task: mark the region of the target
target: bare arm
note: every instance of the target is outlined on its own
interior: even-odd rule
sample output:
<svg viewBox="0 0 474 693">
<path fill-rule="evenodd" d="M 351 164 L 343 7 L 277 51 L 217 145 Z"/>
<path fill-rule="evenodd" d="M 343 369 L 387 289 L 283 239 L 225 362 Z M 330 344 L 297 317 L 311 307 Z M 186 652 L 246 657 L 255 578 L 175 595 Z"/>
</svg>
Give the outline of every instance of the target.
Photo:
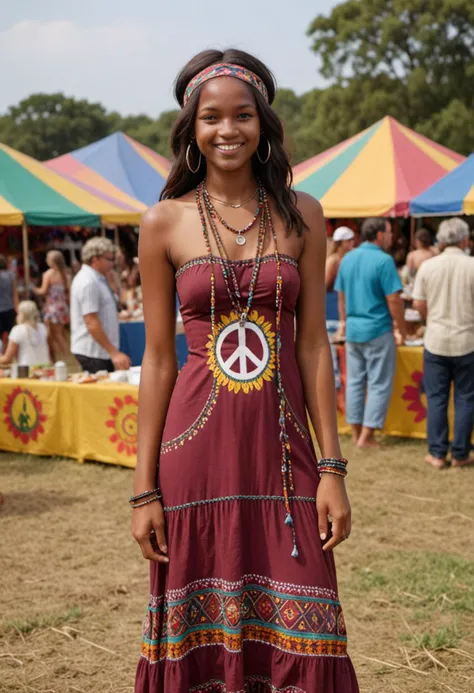
<svg viewBox="0 0 474 693">
<path fill-rule="evenodd" d="M 334 285 L 336 278 L 339 265 L 337 256 L 333 255 L 326 259 L 325 274 L 325 282 L 326 290 L 331 290 Z"/>
<path fill-rule="evenodd" d="M 12 362 L 16 356 L 18 352 L 18 346 L 14 341 L 8 340 L 7 348 L 4 354 L 0 355 L 0 364 L 8 364 Z"/>
<path fill-rule="evenodd" d="M 394 293 L 386 296 L 387 303 L 392 319 L 396 324 L 400 333 L 403 342 L 405 340 L 407 331 L 404 315 L 404 305 L 399 292 Z"/>
<path fill-rule="evenodd" d="M 13 282 L 12 288 L 13 300 L 14 308 L 16 312 L 18 312 L 19 302 L 18 290 L 16 277 L 14 277 Z"/>
<path fill-rule="evenodd" d="M 337 429 L 336 397 L 332 358 L 325 323 L 325 288 L 324 273 L 326 241 L 324 220 L 320 203 L 309 196 L 298 194 L 298 206 L 309 228 L 304 237 L 304 249 L 299 262 L 301 287 L 297 310 L 296 355 L 301 375 L 306 404 L 322 457 L 342 457 Z M 324 550 L 330 550 L 350 534 L 351 514 L 343 478 L 323 473 L 317 492 L 318 525 L 322 541 L 327 540 L 328 514 L 333 518 L 333 536 L 324 545 Z"/>
<path fill-rule="evenodd" d="M 138 452 L 133 491 L 137 494 L 153 489 L 158 485 L 157 472 L 161 439 L 170 400 L 177 376 L 177 365 L 175 339 L 175 284 L 174 269 L 169 259 L 168 234 L 173 215 L 171 202 L 162 202 L 147 211 L 143 217 L 140 230 L 139 251 L 146 333 L 146 346 L 142 364 L 139 398 L 138 433 Z M 155 502 L 133 511 L 133 535 L 139 543 L 145 558 L 167 563 L 167 549 L 164 528 L 164 518 L 161 503 Z M 160 553 L 153 549 L 150 539 L 150 531 L 155 532 Z"/>
<path fill-rule="evenodd" d="M 42 277 L 42 284 L 40 288 L 33 287 L 33 292 L 39 296 L 46 296 L 49 288 L 51 275 L 52 270 L 47 270 Z"/>
<path fill-rule="evenodd" d="M 413 308 L 419 312 L 422 317 L 424 321 L 426 321 L 428 312 L 427 305 L 427 301 L 418 299 L 413 301 Z"/>
<path fill-rule="evenodd" d="M 119 370 L 127 370 L 130 366 L 130 360 L 128 356 L 120 352 L 110 341 L 107 336 L 97 313 L 89 313 L 84 316 L 84 321 L 90 334 L 99 345 L 108 352 L 114 364 L 114 367 Z"/>
</svg>

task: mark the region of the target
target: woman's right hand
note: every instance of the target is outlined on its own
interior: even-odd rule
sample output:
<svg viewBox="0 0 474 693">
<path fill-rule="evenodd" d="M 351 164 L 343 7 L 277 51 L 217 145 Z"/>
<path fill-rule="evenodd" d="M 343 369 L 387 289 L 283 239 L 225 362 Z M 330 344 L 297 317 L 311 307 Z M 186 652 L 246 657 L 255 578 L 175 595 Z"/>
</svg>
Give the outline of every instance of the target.
<svg viewBox="0 0 474 693">
<path fill-rule="evenodd" d="M 144 558 L 161 563 L 168 563 L 169 559 L 167 555 L 168 549 L 165 534 L 165 527 L 163 507 L 159 501 L 155 501 L 141 507 L 133 509 L 132 526 L 132 535 L 139 544 Z"/>
</svg>

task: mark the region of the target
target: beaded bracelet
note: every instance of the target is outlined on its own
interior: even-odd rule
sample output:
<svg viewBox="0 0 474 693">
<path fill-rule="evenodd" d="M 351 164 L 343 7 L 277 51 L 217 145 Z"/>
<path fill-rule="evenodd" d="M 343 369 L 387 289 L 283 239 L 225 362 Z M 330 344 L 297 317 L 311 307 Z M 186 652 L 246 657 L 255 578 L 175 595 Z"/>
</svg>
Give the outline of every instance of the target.
<svg viewBox="0 0 474 693">
<path fill-rule="evenodd" d="M 331 473 L 343 477 L 347 476 L 347 467 L 348 461 L 344 458 L 323 458 L 317 462 L 317 466 L 319 473 Z"/>
<path fill-rule="evenodd" d="M 161 499 L 161 496 L 162 495 L 158 494 L 145 500 L 139 503 L 130 503 L 131 507 L 134 509 L 145 505 Z"/>
<path fill-rule="evenodd" d="M 160 492 L 159 488 L 155 488 L 155 489 L 148 491 L 142 493 L 135 496 L 131 496 L 128 501 L 131 507 L 139 507 L 153 501 L 153 500 L 157 500 L 161 498 Z M 153 498 L 142 503 L 137 504 L 136 501 L 147 498 L 150 496 L 154 496 Z"/>
</svg>

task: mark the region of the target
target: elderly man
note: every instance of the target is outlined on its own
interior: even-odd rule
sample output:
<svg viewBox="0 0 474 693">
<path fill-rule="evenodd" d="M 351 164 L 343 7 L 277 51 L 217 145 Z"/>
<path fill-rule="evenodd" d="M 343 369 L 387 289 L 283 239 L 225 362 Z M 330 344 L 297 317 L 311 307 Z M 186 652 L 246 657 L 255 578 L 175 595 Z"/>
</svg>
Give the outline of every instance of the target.
<svg viewBox="0 0 474 693">
<path fill-rule="evenodd" d="M 393 321 L 396 321 L 402 340 L 406 334 L 403 305 L 400 295 L 402 285 L 392 257 L 385 251 L 390 248 L 392 239 L 391 225 L 388 221 L 378 218 L 369 218 L 364 221 L 361 228 L 362 245 L 343 257 L 334 289 L 339 293 L 338 300 L 339 315 L 343 330 L 345 325 L 347 374 L 346 395 L 346 418 L 352 429 L 354 443 L 360 448 L 377 446 L 374 436 L 375 430 L 383 428 L 392 392 L 396 360 L 396 348 L 393 333 Z"/>
<path fill-rule="evenodd" d="M 440 255 L 424 262 L 418 271 L 413 292 L 414 306 L 427 321 L 424 357 L 424 382 L 428 405 L 428 440 L 429 454 L 425 460 L 435 468 L 444 468 L 449 447 L 447 414 L 451 383 L 454 383 L 455 424 L 451 453 L 451 466 L 463 466 L 474 462 L 470 456 L 471 438 L 474 421 L 474 259 L 466 255 L 464 251 L 468 244 L 469 228 L 466 222 L 458 217 L 441 222 L 437 235 L 437 240 L 443 251 Z"/>
<path fill-rule="evenodd" d="M 119 351 L 119 325 L 116 301 L 108 285 L 106 277 L 114 263 L 115 247 L 109 239 L 97 237 L 86 242 L 81 251 L 81 257 L 84 264 L 74 278 L 71 287 L 71 350 L 83 369 L 91 373 L 103 370 L 109 371 L 127 369 L 131 366 L 129 357 Z"/>
</svg>

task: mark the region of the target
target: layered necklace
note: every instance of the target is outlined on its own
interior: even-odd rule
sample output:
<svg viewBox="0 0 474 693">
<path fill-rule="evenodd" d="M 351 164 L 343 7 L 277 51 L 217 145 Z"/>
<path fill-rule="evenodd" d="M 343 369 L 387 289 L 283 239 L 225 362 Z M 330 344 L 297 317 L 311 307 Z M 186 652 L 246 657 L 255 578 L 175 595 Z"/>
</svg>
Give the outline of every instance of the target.
<svg viewBox="0 0 474 693">
<path fill-rule="evenodd" d="M 262 211 L 262 204 L 263 204 L 260 193 L 261 191 L 259 187 L 257 189 L 255 193 L 247 200 L 239 205 L 227 205 L 238 209 L 255 197 L 258 192 L 259 198 L 258 204 L 253 218 L 243 229 L 236 229 L 225 220 L 219 213 L 214 206 L 211 200 L 212 196 L 208 193 L 205 182 L 202 185 L 203 193 L 205 204 L 209 214 L 212 219 L 218 219 L 218 220 L 222 226 L 236 235 L 236 243 L 241 246 L 247 242 L 244 234 L 248 232 L 256 223 Z M 223 201 L 217 200 L 219 202 Z"/>
<path fill-rule="evenodd" d="M 276 333 L 276 383 L 279 405 L 279 421 L 281 452 L 281 471 L 285 512 L 284 523 L 291 528 L 293 541 L 292 557 L 299 557 L 292 513 L 292 498 L 294 494 L 294 487 L 291 458 L 291 447 L 286 427 L 287 413 L 287 400 L 284 390 L 281 372 L 281 324 L 283 293 L 283 281 L 281 271 L 281 259 L 278 250 L 277 238 L 271 217 L 267 194 L 260 181 L 258 181 L 258 207 L 252 225 L 260 215 L 259 229 L 257 241 L 257 250 L 246 305 L 242 304 L 242 294 L 233 265 L 229 258 L 215 222 L 216 218 L 222 223 L 210 200 L 204 181 L 196 188 L 196 201 L 211 268 L 210 292 L 211 336 L 216 339 L 216 295 L 215 266 L 220 259 L 225 286 L 231 303 L 238 315 L 240 327 L 245 327 L 252 305 L 260 268 L 267 229 L 273 240 L 277 272 L 275 297 L 276 317 L 275 323 Z M 212 251 L 208 223 L 220 256 L 216 258 Z"/>
</svg>

